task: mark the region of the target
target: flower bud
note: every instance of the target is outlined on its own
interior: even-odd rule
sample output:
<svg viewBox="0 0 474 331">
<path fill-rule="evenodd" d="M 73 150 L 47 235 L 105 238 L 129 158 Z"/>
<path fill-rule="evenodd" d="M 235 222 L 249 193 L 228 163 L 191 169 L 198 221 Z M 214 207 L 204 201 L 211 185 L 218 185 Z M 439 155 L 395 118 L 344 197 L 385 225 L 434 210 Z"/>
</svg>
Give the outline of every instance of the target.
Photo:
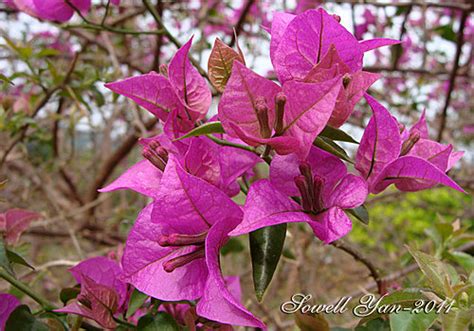
<svg viewBox="0 0 474 331">
<path fill-rule="evenodd" d="M 184 234 L 174 233 L 170 235 L 163 235 L 159 240 L 159 245 L 163 247 L 174 246 L 200 245 L 204 244 L 207 234 L 207 230 L 206 232 L 200 234 L 194 235 L 190 235 Z"/>
<path fill-rule="evenodd" d="M 170 259 L 163 263 L 163 269 L 168 273 L 172 272 L 176 269 L 189 263 L 197 259 L 206 257 L 205 256 L 205 252 L 204 247 L 201 247 L 196 250 L 190 253 L 179 256 L 175 258 Z"/>
<path fill-rule="evenodd" d="M 315 212 L 323 211 L 324 207 L 324 203 L 322 197 L 322 193 L 324 185 L 324 179 L 317 175 L 315 175 L 313 179 L 313 189 L 314 193 L 313 198 L 313 208 Z"/>
<path fill-rule="evenodd" d="M 413 147 L 419 140 L 421 137 L 421 135 L 419 131 L 414 131 L 416 132 L 411 132 L 408 138 L 403 144 L 401 149 L 400 156 L 404 156 L 404 155 L 408 154 Z"/>
<path fill-rule="evenodd" d="M 260 128 L 260 133 L 263 138 L 270 138 L 271 134 L 271 130 L 269 125 L 268 112 L 268 107 L 264 98 L 258 98 L 255 105 L 256 109 L 256 113 Z"/>
<path fill-rule="evenodd" d="M 152 163 L 153 165 L 162 171 L 164 171 L 166 164 L 168 160 L 168 153 L 165 148 L 164 148 L 156 141 L 152 141 L 146 146 L 145 146 L 142 152 L 142 156 Z"/>
<path fill-rule="evenodd" d="M 341 22 L 341 17 L 339 16 L 340 15 L 334 14 L 332 15 L 335 20 L 339 23 Z"/>
<path fill-rule="evenodd" d="M 299 175 L 294 178 L 294 181 L 300 193 L 302 202 L 302 206 L 304 210 L 308 211 L 312 210 L 311 198 L 310 197 L 309 192 L 309 188 L 307 184 L 307 182 L 304 176 L 303 175 Z"/>
<path fill-rule="evenodd" d="M 276 94 L 275 99 L 276 114 L 275 131 L 275 135 L 281 135 L 283 132 L 284 126 L 284 109 L 287 99 L 284 93 L 280 92 Z"/>
</svg>

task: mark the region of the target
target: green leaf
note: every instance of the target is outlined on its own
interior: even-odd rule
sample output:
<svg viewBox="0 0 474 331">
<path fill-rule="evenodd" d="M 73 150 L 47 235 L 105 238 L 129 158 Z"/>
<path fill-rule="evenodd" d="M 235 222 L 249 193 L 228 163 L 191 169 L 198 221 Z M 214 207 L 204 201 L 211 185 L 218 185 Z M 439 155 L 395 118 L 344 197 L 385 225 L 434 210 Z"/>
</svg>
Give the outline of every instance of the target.
<svg viewBox="0 0 474 331">
<path fill-rule="evenodd" d="M 354 163 L 349 157 L 345 151 L 338 145 L 331 140 L 325 137 L 322 137 L 318 136 L 315 140 L 313 144 L 318 147 L 344 160 L 351 163 Z"/>
<path fill-rule="evenodd" d="M 445 331 L 454 331 L 467 330 L 468 326 L 472 321 L 472 316 L 474 316 L 474 309 L 472 308 L 468 310 L 464 310 L 457 308 L 452 308 L 447 315 L 442 313 L 441 318 L 443 329 Z"/>
<path fill-rule="evenodd" d="M 369 214 L 367 208 L 363 205 L 353 209 L 348 209 L 346 210 L 349 214 L 353 216 L 357 219 L 363 223 L 367 225 L 369 224 Z"/>
<path fill-rule="evenodd" d="M 70 288 L 65 288 L 60 291 L 60 296 L 59 294 L 60 299 L 63 304 L 67 304 L 70 300 L 74 299 L 78 296 L 80 292 L 80 288 L 78 287 L 74 287 Z"/>
<path fill-rule="evenodd" d="M 3 238 L 0 237 L 0 267 L 3 267 L 6 271 L 12 275 L 14 275 L 13 269 L 11 268 L 11 264 L 9 260 L 6 248 L 4 244 L 4 242 Z"/>
<path fill-rule="evenodd" d="M 254 288 L 256 296 L 259 302 L 261 302 L 264 294 L 271 281 L 283 250 L 287 227 L 286 223 L 264 228 L 249 233 L 250 248 L 252 263 Z"/>
<path fill-rule="evenodd" d="M 7 249 L 6 251 L 7 255 L 7 257 L 9 260 L 11 262 L 25 266 L 34 270 L 35 268 L 28 263 L 22 256 L 15 252 Z"/>
<path fill-rule="evenodd" d="M 6 83 L 13 85 L 15 85 L 8 77 L 3 74 L 0 73 L 0 80 Z"/>
<path fill-rule="evenodd" d="M 325 137 L 331 139 L 335 141 L 342 141 L 350 143 L 359 144 L 358 142 L 345 132 L 343 130 L 336 128 L 327 125 L 320 134 L 320 136 Z"/>
<path fill-rule="evenodd" d="M 440 37 L 444 39 L 452 42 L 456 42 L 457 41 L 457 37 L 456 32 L 455 33 L 453 27 L 451 24 L 447 24 L 445 25 L 439 26 L 434 29 L 434 31 L 440 35 Z"/>
<path fill-rule="evenodd" d="M 34 317 L 31 313 L 30 309 L 25 305 L 20 305 L 11 313 L 6 323 L 5 327 L 5 331 L 47 331 L 49 330 L 48 326 L 39 320 Z"/>
<path fill-rule="evenodd" d="M 217 121 L 213 122 L 209 122 L 202 125 L 192 130 L 183 136 L 176 139 L 174 140 L 177 141 L 194 136 L 198 136 L 216 133 L 225 133 L 225 132 L 222 126 L 221 122 Z"/>
<path fill-rule="evenodd" d="M 51 48 L 47 48 L 43 49 L 35 55 L 36 57 L 40 58 L 52 56 L 56 56 L 61 54 L 59 50 Z"/>
<path fill-rule="evenodd" d="M 220 253 L 224 256 L 230 253 L 237 253 L 243 251 L 245 247 L 242 243 L 239 238 L 235 237 L 231 237 L 227 242 L 222 248 Z"/>
<path fill-rule="evenodd" d="M 144 294 L 136 289 L 132 292 L 129 303 L 127 311 L 126 316 L 127 319 L 135 313 L 145 302 L 148 298 L 148 295 Z"/>
<path fill-rule="evenodd" d="M 330 331 L 329 324 L 325 318 L 323 314 L 304 314 L 299 312 L 294 315 L 296 324 L 301 331 Z"/>
<path fill-rule="evenodd" d="M 448 253 L 451 260 L 455 261 L 455 262 L 461 266 L 468 272 L 474 271 L 474 257 L 471 255 L 464 252 L 456 251 Z"/>
<path fill-rule="evenodd" d="M 381 319 L 375 319 L 367 323 L 367 325 L 361 326 L 357 326 L 354 331 L 390 331 L 390 329 L 388 321 L 385 321 Z M 395 331 L 397 330 L 393 330 L 391 331 Z"/>
<path fill-rule="evenodd" d="M 396 313 L 390 314 L 390 324 L 391 330 L 404 331 L 425 331 L 434 323 L 438 316 L 434 310 L 429 313 L 421 312 L 416 314 L 409 311 L 403 311 Z"/>
<path fill-rule="evenodd" d="M 448 296 L 452 296 L 452 290 L 450 286 L 451 282 L 451 278 L 448 269 L 445 264 L 436 258 L 419 251 L 417 251 L 407 246 L 409 252 L 414 258 L 421 270 L 428 280 L 430 287 L 434 290 L 439 294 L 444 294 Z"/>
<path fill-rule="evenodd" d="M 161 312 L 155 316 L 148 314 L 140 318 L 139 322 L 138 320 L 137 330 L 142 331 L 178 331 L 180 330 L 178 325 L 171 315 Z"/>
<path fill-rule="evenodd" d="M 406 307 L 413 308 L 416 301 L 421 300 L 426 300 L 426 296 L 424 296 L 419 289 L 409 289 L 411 288 L 392 292 L 383 298 L 379 303 L 379 307 L 383 305 L 388 305 L 392 306 L 395 305 L 399 305 L 402 307 Z M 359 321 L 358 325 L 362 325 L 367 323 L 372 320 L 382 317 L 384 314 L 374 311 L 375 312 L 363 318 Z M 365 312 L 361 311 L 363 313 Z"/>
</svg>

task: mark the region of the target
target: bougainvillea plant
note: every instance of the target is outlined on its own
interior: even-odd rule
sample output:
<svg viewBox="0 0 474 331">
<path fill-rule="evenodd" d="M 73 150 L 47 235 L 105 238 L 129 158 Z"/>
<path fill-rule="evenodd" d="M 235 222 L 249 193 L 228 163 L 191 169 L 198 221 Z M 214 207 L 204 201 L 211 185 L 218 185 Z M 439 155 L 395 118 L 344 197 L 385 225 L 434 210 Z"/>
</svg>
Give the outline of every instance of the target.
<svg viewBox="0 0 474 331">
<path fill-rule="evenodd" d="M 418 191 L 441 185 L 463 192 L 462 188 L 446 174 L 463 155 L 452 147 L 430 140 L 424 115 L 409 130 L 400 125 L 388 110 L 366 91 L 380 76 L 363 70 L 364 54 L 380 47 L 398 44 L 398 40 L 386 39 L 357 40 L 340 22 L 340 17 L 317 8 L 297 14 L 276 13 L 271 24 L 270 58 L 277 78 L 272 80 L 259 75 L 246 66 L 244 54 L 217 40 L 210 55 L 208 75 L 213 89 L 192 63 L 189 56 L 193 38 L 184 44 L 161 70 L 105 84 L 107 88 L 132 100 L 156 116 L 163 131 L 158 135 L 141 139 L 142 159 L 100 192 L 130 189 L 149 197 L 149 203 L 139 214 L 128 236 L 121 259 L 97 257 L 84 260 L 70 270 L 79 286 L 68 290 L 64 307 L 51 310 L 52 314 L 68 314 L 79 315 L 107 329 L 136 327 L 148 323 L 143 317 L 150 311 L 163 312 L 161 323 L 177 328 L 185 326 L 190 330 L 226 330 L 238 325 L 266 329 L 266 324 L 242 302 L 238 276 L 223 274 L 219 251 L 234 237 L 249 234 L 256 295 L 262 297 L 272 278 L 282 251 L 288 223 L 308 224 L 317 238 L 325 244 L 334 244 L 352 230 L 352 220 L 364 219 L 364 203 L 369 193 L 379 194 L 392 184 L 400 191 Z M 72 8 L 61 1 L 15 1 L 11 4 L 33 16 L 52 21 L 68 21 L 73 13 Z M 12 210 L 0 215 L 0 230 L 6 233 L 6 244 L 14 245 L 26 223 L 38 216 L 26 211 Z M 363 98 L 373 112 L 359 144 L 340 129 Z M 10 314 L 21 306 L 16 297 L 0 293 L 0 328 L 7 324 Z M 354 163 L 336 142 L 340 140 L 358 144 Z M 222 94 L 218 102 L 216 116 L 209 116 L 214 89 Z M 88 12 L 91 1 L 71 1 L 81 12 Z M 268 175 L 256 175 L 255 168 L 267 164 Z M 237 196 L 246 198 L 244 203 L 238 203 Z"/>
</svg>

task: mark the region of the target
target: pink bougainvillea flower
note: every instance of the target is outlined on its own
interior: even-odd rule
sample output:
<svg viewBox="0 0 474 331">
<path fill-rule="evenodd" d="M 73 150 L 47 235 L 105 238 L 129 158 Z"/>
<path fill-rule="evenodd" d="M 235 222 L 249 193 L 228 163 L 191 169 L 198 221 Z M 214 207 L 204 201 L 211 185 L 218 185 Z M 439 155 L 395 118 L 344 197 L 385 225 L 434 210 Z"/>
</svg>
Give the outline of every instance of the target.
<svg viewBox="0 0 474 331">
<path fill-rule="evenodd" d="M 282 223 L 297 222 L 307 222 L 312 228 L 316 236 L 325 243 L 329 243 L 346 235 L 352 229 L 351 221 L 343 210 L 355 208 L 363 204 L 368 193 L 367 185 L 363 179 L 347 172 L 345 165 L 336 157 L 313 146 L 307 160 L 301 161 L 293 154 L 285 156 L 275 156 L 270 167 L 270 179 L 261 180 L 253 184 L 250 188 L 244 208 L 244 220 L 231 232 L 232 236 L 248 233 L 261 228 Z M 289 197 L 298 197 L 302 204 L 295 203 Z"/>
<path fill-rule="evenodd" d="M 0 293 L 0 330 L 5 330 L 6 323 L 10 315 L 17 307 L 21 305 L 20 301 L 14 296 L 10 294 L 4 293 Z"/>
<path fill-rule="evenodd" d="M 272 27 L 272 40 L 274 36 L 274 30 L 276 40 L 270 50 L 271 59 L 279 80 L 283 82 L 294 79 L 303 80 L 311 69 L 317 65 L 333 44 L 342 60 L 353 73 L 361 69 L 364 52 L 383 46 L 399 43 L 399 41 L 382 38 L 358 42 L 356 38 L 339 23 L 339 18 L 329 14 L 321 8 L 316 10 L 309 10 L 292 18 L 286 15 L 277 15 L 275 28 Z"/>
<path fill-rule="evenodd" d="M 128 297 L 128 290 L 127 286 L 121 279 L 122 271 L 119 265 L 115 262 L 105 257 L 95 257 L 83 261 L 76 266 L 70 269 L 71 272 L 78 283 L 81 284 L 81 291 L 78 297 L 64 307 L 54 311 L 80 315 L 94 320 L 102 326 L 106 328 L 114 328 L 116 325 L 113 316 L 117 313 L 123 312 L 126 308 Z"/>
<path fill-rule="evenodd" d="M 340 90 L 334 110 L 328 122 L 328 124 L 334 127 L 340 127 L 347 119 L 351 114 L 356 104 L 362 97 L 366 91 L 381 75 L 360 70 L 351 73 L 351 70 L 342 60 L 339 56 L 335 46 L 332 44 L 327 52 L 323 57 L 320 62 L 313 67 L 303 81 L 318 83 L 323 83 L 339 76 L 343 74 L 343 86 Z"/>
<path fill-rule="evenodd" d="M 65 1 L 63 0 L 13 0 L 13 2 L 17 8 L 31 16 L 46 20 L 61 22 L 65 22 L 71 19 L 74 13 L 74 8 Z M 85 14 L 90 10 L 91 4 L 91 0 L 71 0 L 71 4 L 82 13 Z"/>
<path fill-rule="evenodd" d="M 409 133 L 405 140 L 402 139 L 397 121 L 387 110 L 372 97 L 366 94 L 366 98 L 373 111 L 373 115 L 367 126 L 359 146 L 356 157 L 356 168 L 367 181 L 369 186 L 369 191 L 373 193 L 379 193 L 393 183 L 401 191 L 416 191 L 432 187 L 439 183 L 463 192 L 462 188 L 444 173 L 463 155 L 452 151 L 452 145 L 444 146 L 421 137 L 427 137 L 427 131 L 423 116 Z"/>
<path fill-rule="evenodd" d="M 233 65 L 232 73 L 219 104 L 219 117 L 225 130 L 230 136 L 239 138 L 249 145 L 254 146 L 267 144 L 271 146 L 280 154 L 288 154 L 295 152 L 302 158 L 306 157 L 314 140 L 326 125 L 333 111 L 340 88 L 342 80 L 341 76 L 321 83 L 310 83 L 291 81 L 284 84 L 282 88 L 273 82 L 255 73 L 237 61 Z"/>
<path fill-rule="evenodd" d="M 195 122 L 204 119 L 210 106 L 212 97 L 211 93 L 204 79 L 192 65 L 189 59 L 188 55 L 192 42 L 192 38 L 178 50 L 170 62 L 167 76 L 153 72 L 110 83 L 104 85 L 116 93 L 126 96 L 149 111 L 159 119 L 166 123 L 164 130 L 171 138 L 176 138 L 193 128 Z"/>
<path fill-rule="evenodd" d="M 13 245 L 17 243 L 21 235 L 29 226 L 31 222 L 41 217 L 41 215 L 37 213 L 31 211 L 19 209 L 10 209 L 4 213 L 0 213 L 0 233 L 4 233 L 5 242 L 8 244 Z"/>
<path fill-rule="evenodd" d="M 145 208 L 140 214 L 128 238 L 122 262 L 124 271 L 124 279 L 142 292 L 159 299 L 167 301 L 192 300 L 200 299 L 196 309 L 198 315 L 221 323 L 246 326 L 263 327 L 265 326 L 242 306 L 230 292 L 221 273 L 219 263 L 219 250 L 227 241 L 229 232 L 242 220 L 242 210 L 228 196 L 211 184 L 186 172 L 171 155 L 169 163 L 163 176 L 159 199 Z"/>
<path fill-rule="evenodd" d="M 195 137 L 181 141 L 172 141 L 165 135 L 161 135 L 152 138 L 142 139 L 141 144 L 144 145 L 143 156 L 147 159 L 138 162 L 127 170 L 118 178 L 110 184 L 98 191 L 103 192 L 108 192 L 123 189 L 130 189 L 152 198 L 157 198 L 163 171 L 167 165 L 169 154 L 173 154 L 185 170 L 194 176 L 199 177 L 221 189 L 230 196 L 236 195 L 240 190 L 236 180 L 262 160 L 258 156 L 251 152 L 236 150 L 235 148 L 217 145 L 205 137 Z"/>
</svg>

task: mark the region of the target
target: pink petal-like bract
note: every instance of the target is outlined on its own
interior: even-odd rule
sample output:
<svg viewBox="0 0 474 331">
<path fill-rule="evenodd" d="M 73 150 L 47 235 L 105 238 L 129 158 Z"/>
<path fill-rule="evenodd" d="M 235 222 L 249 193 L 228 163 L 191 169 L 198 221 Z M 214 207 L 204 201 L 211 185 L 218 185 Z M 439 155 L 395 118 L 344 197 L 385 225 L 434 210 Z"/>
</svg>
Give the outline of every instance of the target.
<svg viewBox="0 0 474 331">
<path fill-rule="evenodd" d="M 158 240 L 162 237 L 165 225 L 152 222 L 151 215 L 154 206 L 151 204 L 142 210 L 135 223 L 127 239 L 126 245 L 122 261 L 124 280 L 129 283 L 142 292 L 156 298 L 169 301 L 190 300 L 198 299 L 202 294 L 204 286 L 208 273 L 204 259 L 198 259 L 180 268 L 178 268 L 171 273 L 166 272 L 163 268 L 163 263 L 169 259 L 185 253 L 192 252 L 191 248 L 187 247 L 177 250 L 167 247 L 160 246 Z"/>
<path fill-rule="evenodd" d="M 208 111 L 211 104 L 212 97 L 211 92 L 205 80 L 193 66 L 188 58 L 188 54 L 192 44 L 192 38 L 178 50 L 170 62 L 169 67 L 169 79 L 178 96 L 183 104 L 187 109 L 192 120 L 200 120 L 204 118 Z"/>
<path fill-rule="evenodd" d="M 5 330 L 5 326 L 8 319 L 10 315 L 17 307 L 21 305 L 20 301 L 14 296 L 10 294 L 4 293 L 0 293 L 0 330 Z"/>
<path fill-rule="evenodd" d="M 141 160 L 124 172 L 123 174 L 110 184 L 99 190 L 99 192 L 109 192 L 124 189 L 130 189 L 149 197 L 156 198 L 162 175 L 162 171 L 157 168 L 147 160 Z"/>
<path fill-rule="evenodd" d="M 41 217 L 41 215 L 35 212 L 30 211 L 21 209 L 11 209 L 0 215 L 0 231 L 4 233 L 5 242 L 10 245 L 15 245 L 18 241 L 22 233 L 27 230 L 31 222 Z"/>
<path fill-rule="evenodd" d="M 73 16 L 74 12 L 74 8 L 67 3 L 66 1 L 62 0 L 33 0 L 36 10 L 38 17 L 48 20 L 61 22 L 65 22 L 69 20 Z M 91 0 L 71 0 L 72 5 L 79 10 L 82 14 L 87 14 L 91 6 Z"/>
<path fill-rule="evenodd" d="M 341 78 L 338 77 L 324 83 L 309 83 L 290 81 L 283 85 L 283 90 L 288 99 L 285 109 L 284 117 L 285 127 L 284 136 L 289 135 L 299 142 L 300 147 L 296 152 L 303 159 L 307 156 L 315 138 L 325 127 L 333 111 L 339 91 L 341 87 Z"/>
<path fill-rule="evenodd" d="M 366 94 L 366 99 L 373 111 L 373 115 L 366 128 L 360 143 L 356 156 L 356 168 L 362 175 L 366 179 L 371 183 L 384 168 L 388 164 L 398 158 L 401 150 L 401 141 L 398 124 L 386 109 L 372 97 Z"/>
<path fill-rule="evenodd" d="M 114 92 L 125 96 L 136 102 L 136 103 L 149 111 L 162 121 L 166 121 L 169 113 L 175 109 L 183 108 L 173 88 L 167 78 L 154 72 L 150 72 L 150 73 L 132 77 L 117 81 L 105 84 L 105 86 Z"/>
<path fill-rule="evenodd" d="M 282 82 L 294 79 L 303 80 L 312 68 L 320 61 L 331 45 L 335 46 L 339 55 L 344 62 L 353 71 L 361 69 L 362 65 L 363 52 L 358 42 L 352 34 L 348 31 L 332 16 L 322 9 L 316 10 L 309 10 L 295 17 L 288 25 L 284 33 L 272 58 L 273 63 L 279 79 Z"/>
<path fill-rule="evenodd" d="M 219 104 L 219 118 L 227 134 L 233 137 L 239 138 L 251 145 L 256 145 L 254 141 L 247 138 L 262 138 L 256 113 L 256 99 L 259 97 L 265 99 L 269 109 L 268 115 L 270 127 L 273 127 L 275 116 L 274 112 L 275 106 L 274 100 L 275 96 L 281 89 L 277 84 L 257 74 L 239 62 L 235 61 L 232 69 L 232 73 L 227 84 Z M 239 127 L 239 132 L 236 132 L 235 127 Z"/>
<path fill-rule="evenodd" d="M 429 162 L 416 156 L 404 156 L 399 158 L 385 167 L 375 180 L 371 190 L 372 193 L 378 193 L 382 191 L 391 184 L 394 183 L 399 190 L 406 191 L 419 191 L 419 190 L 431 187 L 437 184 L 448 186 L 461 192 L 465 191 L 441 170 Z"/>
</svg>

